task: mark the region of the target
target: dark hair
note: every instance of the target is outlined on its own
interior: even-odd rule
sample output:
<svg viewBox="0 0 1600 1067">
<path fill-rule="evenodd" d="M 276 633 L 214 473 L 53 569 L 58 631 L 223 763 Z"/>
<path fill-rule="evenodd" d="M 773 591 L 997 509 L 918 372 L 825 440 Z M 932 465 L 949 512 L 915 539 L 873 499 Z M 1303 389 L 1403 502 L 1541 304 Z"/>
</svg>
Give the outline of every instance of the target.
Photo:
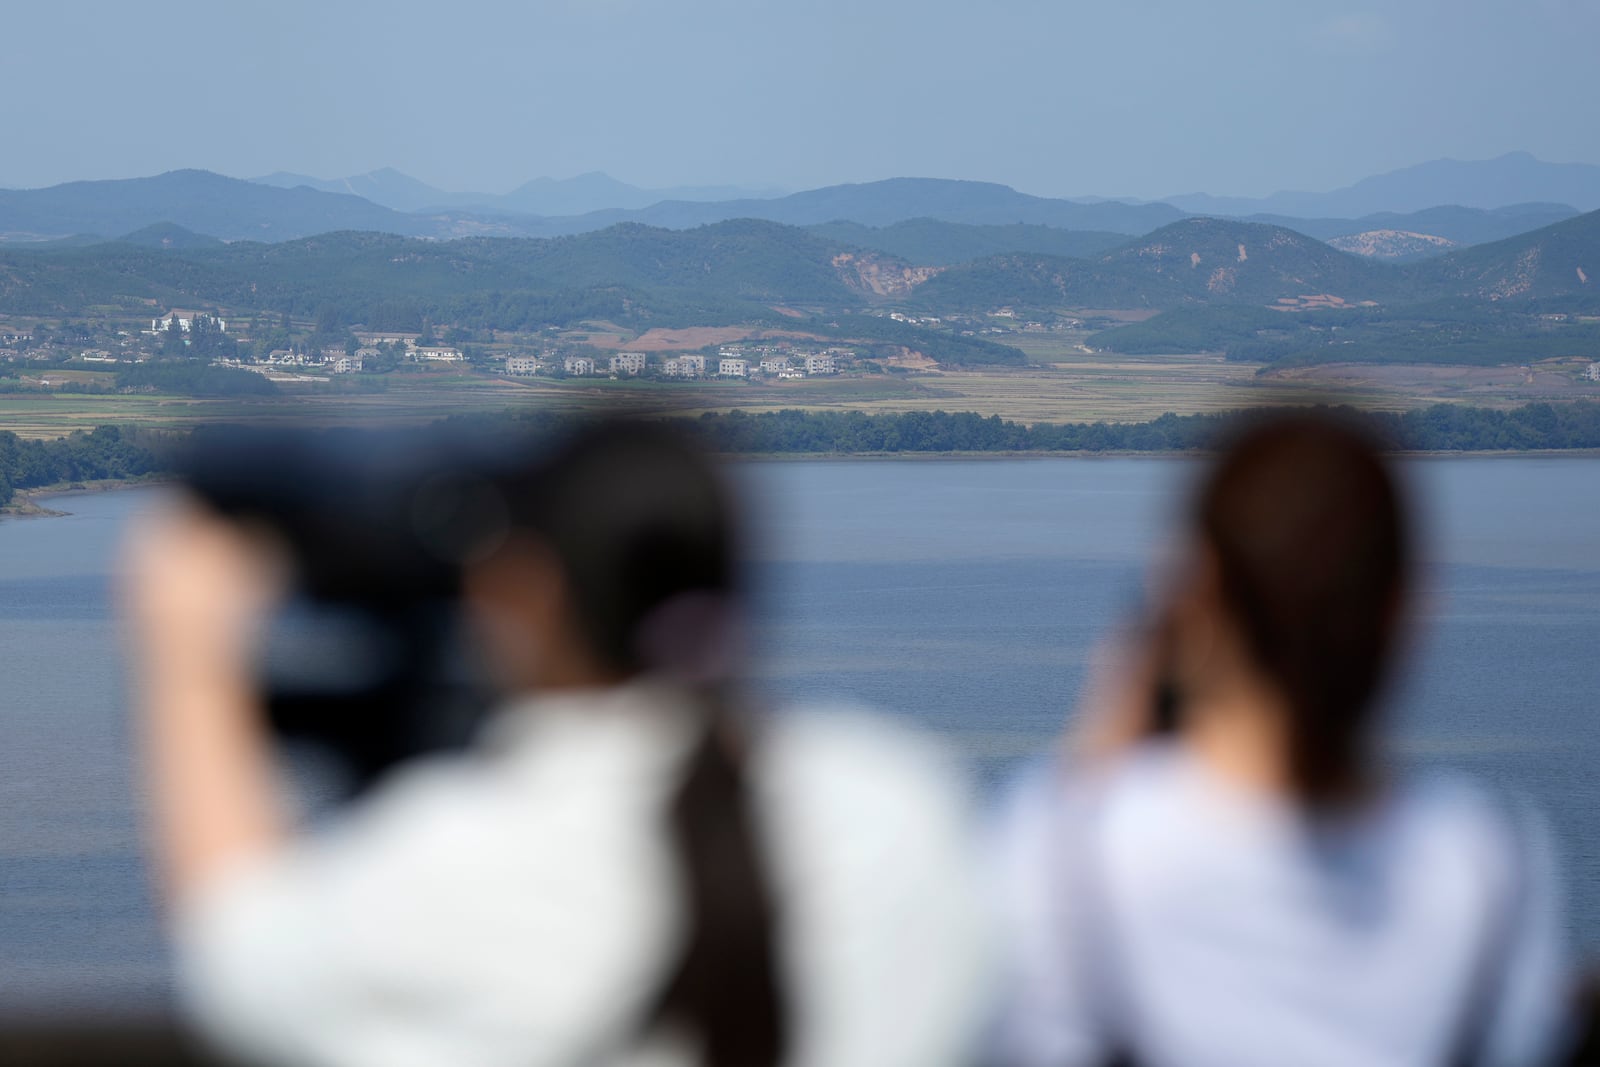
<svg viewBox="0 0 1600 1067">
<path fill-rule="evenodd" d="M 1197 531 L 1215 555 L 1224 609 L 1236 620 L 1255 663 L 1283 694 L 1290 712 L 1288 757 L 1293 784 L 1303 801 L 1313 807 L 1336 803 L 1361 785 L 1368 760 L 1376 695 L 1385 675 L 1397 631 L 1398 611 L 1409 580 L 1410 534 L 1399 490 L 1377 442 L 1347 419 L 1324 411 L 1245 418 L 1202 487 L 1194 514 Z"/>
<path fill-rule="evenodd" d="M 703 610 L 706 603 L 728 605 L 739 591 L 735 525 L 731 499 L 711 461 L 670 428 L 646 422 L 602 421 L 579 428 L 507 493 L 512 525 L 538 538 L 556 554 L 568 586 L 575 621 L 596 657 L 621 678 L 658 670 L 684 678 L 697 689 L 706 713 L 703 732 L 690 755 L 668 819 L 685 881 L 689 932 L 685 952 L 643 1024 L 670 1021 L 686 1026 L 700 1039 L 708 1067 L 771 1067 L 782 1059 L 788 1039 L 777 957 L 775 896 L 757 837 L 741 742 L 715 652 L 726 647 L 726 611 Z"/>
</svg>

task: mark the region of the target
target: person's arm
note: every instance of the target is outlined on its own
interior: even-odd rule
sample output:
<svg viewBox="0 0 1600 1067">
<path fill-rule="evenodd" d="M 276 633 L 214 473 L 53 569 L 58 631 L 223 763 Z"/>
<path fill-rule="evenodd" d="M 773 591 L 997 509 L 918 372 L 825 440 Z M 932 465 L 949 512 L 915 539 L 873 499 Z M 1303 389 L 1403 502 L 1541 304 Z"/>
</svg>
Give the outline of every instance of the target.
<svg viewBox="0 0 1600 1067">
<path fill-rule="evenodd" d="M 1117 757 L 1158 730 L 1157 705 L 1164 679 L 1166 651 L 1163 645 L 1165 635 L 1158 627 L 1127 627 L 1099 643 L 1090 653 L 1086 679 L 1072 722 L 1062 738 L 1068 763 L 1096 762 Z"/>
<path fill-rule="evenodd" d="M 178 904 L 238 860 L 270 850 L 283 839 L 272 762 L 251 677 L 251 649 L 276 586 L 272 557 L 241 528 L 184 502 L 143 523 L 134 533 L 125 561 L 123 592 L 143 731 L 149 816 L 157 861 L 169 894 Z"/>
</svg>

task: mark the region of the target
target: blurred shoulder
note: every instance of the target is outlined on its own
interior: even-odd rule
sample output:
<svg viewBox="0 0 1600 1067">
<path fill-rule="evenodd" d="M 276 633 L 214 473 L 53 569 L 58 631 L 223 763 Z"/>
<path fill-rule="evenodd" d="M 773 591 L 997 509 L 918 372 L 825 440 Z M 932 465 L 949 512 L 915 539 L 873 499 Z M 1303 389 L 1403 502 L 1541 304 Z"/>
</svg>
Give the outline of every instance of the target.
<svg viewBox="0 0 1600 1067">
<path fill-rule="evenodd" d="M 1519 793 L 1505 791 L 1457 771 L 1432 770 L 1407 775 L 1396 784 L 1388 810 L 1402 831 L 1475 853 L 1483 862 L 1494 867 L 1517 866 L 1530 858 L 1549 862 L 1555 844 L 1545 816 L 1531 798 Z"/>
<path fill-rule="evenodd" d="M 967 802 L 969 782 L 960 760 L 945 743 L 922 730 L 885 715 L 850 705 L 821 705 L 781 711 L 764 720 L 754 760 L 761 788 L 775 799 L 808 800 L 833 806 L 859 806 L 867 810 L 896 809 L 937 802 L 940 807 Z"/>
</svg>

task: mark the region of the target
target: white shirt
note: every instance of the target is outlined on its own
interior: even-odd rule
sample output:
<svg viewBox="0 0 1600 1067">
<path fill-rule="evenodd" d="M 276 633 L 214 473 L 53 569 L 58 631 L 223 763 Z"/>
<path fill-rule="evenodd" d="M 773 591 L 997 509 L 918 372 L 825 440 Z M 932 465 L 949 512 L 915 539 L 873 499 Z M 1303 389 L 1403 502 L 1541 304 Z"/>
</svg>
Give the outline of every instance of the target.
<svg viewBox="0 0 1600 1067">
<path fill-rule="evenodd" d="M 693 1064 L 693 1047 L 667 1034 L 641 1040 L 642 1016 L 682 951 L 683 927 L 677 869 L 663 819 L 698 727 L 671 689 L 635 685 L 528 702 L 501 713 L 480 754 L 418 761 L 348 813 L 333 829 L 232 871 L 198 893 L 177 918 L 180 985 L 196 1020 L 223 1046 L 252 1060 L 310 1067 L 533 1067 L 574 1064 Z M 795 1019 L 789 1063 L 801 1067 L 936 1067 L 966 1060 L 986 1002 L 986 928 L 972 861 L 963 795 L 949 767 L 928 743 L 859 715 L 780 716 L 755 744 L 748 771 L 782 908 L 780 949 Z"/>
<path fill-rule="evenodd" d="M 999 897 L 1007 929 L 998 1058 L 1009 1065 L 1101 1065 L 1115 1049 L 1148 1067 L 1351 1067 L 1444 1065 L 1461 1050 L 1468 1010 L 1482 1020 L 1476 1064 L 1528 1065 L 1543 1062 L 1560 1034 L 1567 992 L 1552 854 L 1545 836 L 1501 813 L 1484 793 L 1460 781 L 1432 779 L 1404 782 L 1370 812 L 1315 827 L 1288 801 L 1246 792 L 1219 779 L 1176 742 L 1150 742 L 1092 780 L 1066 781 L 1059 767 L 1037 775 L 1019 789 L 1004 817 L 996 858 Z M 1473 992 L 1485 971 L 1495 979 L 1488 994 Z"/>
</svg>

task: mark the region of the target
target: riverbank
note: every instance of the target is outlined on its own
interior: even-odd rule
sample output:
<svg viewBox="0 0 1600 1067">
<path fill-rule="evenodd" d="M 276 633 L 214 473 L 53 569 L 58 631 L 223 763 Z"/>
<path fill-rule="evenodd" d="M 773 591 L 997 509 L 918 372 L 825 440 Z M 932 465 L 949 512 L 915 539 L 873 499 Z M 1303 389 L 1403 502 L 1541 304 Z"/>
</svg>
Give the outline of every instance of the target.
<svg viewBox="0 0 1600 1067">
<path fill-rule="evenodd" d="M 0 517 L 60 517 L 70 513 L 47 506 L 42 501 L 71 496 L 166 484 L 175 480 L 169 475 L 153 475 L 136 478 L 77 481 L 15 491 L 11 502 L 0 507 Z"/>
</svg>

